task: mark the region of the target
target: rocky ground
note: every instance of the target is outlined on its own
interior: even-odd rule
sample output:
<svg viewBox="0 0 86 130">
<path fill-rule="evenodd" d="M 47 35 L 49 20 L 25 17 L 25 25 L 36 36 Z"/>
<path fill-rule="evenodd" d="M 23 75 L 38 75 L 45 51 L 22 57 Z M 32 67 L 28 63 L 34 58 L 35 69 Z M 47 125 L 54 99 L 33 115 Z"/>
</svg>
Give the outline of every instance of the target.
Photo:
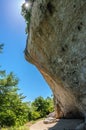
<svg viewBox="0 0 86 130">
<path fill-rule="evenodd" d="M 45 124 L 43 122 L 43 120 L 39 121 L 31 126 L 30 129 L 31 130 L 74 130 L 76 127 L 78 125 L 83 121 L 79 119 L 61 119 L 56 122 L 57 123 Z"/>
</svg>

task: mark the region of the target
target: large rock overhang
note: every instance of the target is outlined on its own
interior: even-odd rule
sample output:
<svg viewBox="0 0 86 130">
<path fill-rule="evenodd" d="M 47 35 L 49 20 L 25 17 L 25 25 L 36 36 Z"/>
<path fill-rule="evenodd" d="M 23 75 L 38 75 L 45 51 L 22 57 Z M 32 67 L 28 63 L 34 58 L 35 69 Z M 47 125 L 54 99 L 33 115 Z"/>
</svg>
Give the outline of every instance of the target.
<svg viewBox="0 0 86 130">
<path fill-rule="evenodd" d="M 66 0 L 65 2 L 62 0 L 35 0 L 33 4 L 31 16 L 31 20 L 29 32 L 29 37 L 27 41 L 27 45 L 25 51 L 25 56 L 27 60 L 28 61 L 36 66 L 42 74 L 52 90 L 53 93 L 55 98 L 55 105 L 57 113 L 57 118 L 66 117 L 68 118 L 75 117 L 79 118 L 79 113 L 85 115 L 86 113 L 86 1 L 84 0 Z M 59 109 L 60 107 L 59 112 L 58 111 L 58 107 Z"/>
</svg>

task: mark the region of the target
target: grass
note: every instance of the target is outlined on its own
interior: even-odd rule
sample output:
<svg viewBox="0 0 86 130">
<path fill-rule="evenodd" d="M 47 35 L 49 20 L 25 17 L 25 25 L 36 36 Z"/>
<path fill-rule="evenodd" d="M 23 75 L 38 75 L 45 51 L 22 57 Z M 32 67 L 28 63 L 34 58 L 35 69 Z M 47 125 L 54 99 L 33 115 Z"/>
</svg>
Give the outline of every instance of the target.
<svg viewBox="0 0 86 130">
<path fill-rule="evenodd" d="M 31 121 L 25 124 L 24 126 L 16 127 L 3 128 L 0 130 L 31 130 L 29 128 L 31 125 L 36 123 L 36 122 L 41 120 L 45 118 L 40 118 L 42 119 L 39 119 L 35 121 Z"/>
<path fill-rule="evenodd" d="M 27 126 L 22 126 L 18 127 L 14 127 L 6 128 L 2 128 L 2 130 L 29 130 L 29 127 Z"/>
<path fill-rule="evenodd" d="M 0 130 L 31 130 L 29 128 L 32 124 L 36 123 L 36 121 L 32 121 L 27 123 L 23 126 L 17 127 L 13 127 L 3 128 Z"/>
</svg>

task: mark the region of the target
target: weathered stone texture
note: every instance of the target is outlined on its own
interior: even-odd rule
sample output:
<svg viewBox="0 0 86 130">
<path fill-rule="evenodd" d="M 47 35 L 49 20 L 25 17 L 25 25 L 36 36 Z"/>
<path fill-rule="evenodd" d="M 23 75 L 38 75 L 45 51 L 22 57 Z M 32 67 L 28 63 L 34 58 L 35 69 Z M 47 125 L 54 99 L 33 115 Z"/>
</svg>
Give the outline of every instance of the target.
<svg viewBox="0 0 86 130">
<path fill-rule="evenodd" d="M 78 116 L 77 112 L 80 112 L 84 114 L 82 115 L 86 115 L 86 0 L 35 0 L 35 1 L 32 8 L 32 14 L 28 41 L 27 43 L 27 47 L 25 52 L 27 60 L 36 65 L 50 86 L 53 92 L 54 93 L 56 106 L 59 104 L 60 110 L 61 108 L 61 113 L 59 117 L 65 116 L 66 117 Z"/>
</svg>

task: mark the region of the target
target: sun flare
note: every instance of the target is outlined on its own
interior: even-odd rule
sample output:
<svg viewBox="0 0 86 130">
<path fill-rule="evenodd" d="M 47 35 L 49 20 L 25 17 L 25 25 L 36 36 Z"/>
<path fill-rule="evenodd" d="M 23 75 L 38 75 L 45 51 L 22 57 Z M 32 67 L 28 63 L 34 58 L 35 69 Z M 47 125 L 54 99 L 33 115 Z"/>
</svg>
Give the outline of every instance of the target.
<svg viewBox="0 0 86 130">
<path fill-rule="evenodd" d="M 25 2 L 25 7 L 28 11 L 31 7 L 31 2 Z"/>
</svg>

